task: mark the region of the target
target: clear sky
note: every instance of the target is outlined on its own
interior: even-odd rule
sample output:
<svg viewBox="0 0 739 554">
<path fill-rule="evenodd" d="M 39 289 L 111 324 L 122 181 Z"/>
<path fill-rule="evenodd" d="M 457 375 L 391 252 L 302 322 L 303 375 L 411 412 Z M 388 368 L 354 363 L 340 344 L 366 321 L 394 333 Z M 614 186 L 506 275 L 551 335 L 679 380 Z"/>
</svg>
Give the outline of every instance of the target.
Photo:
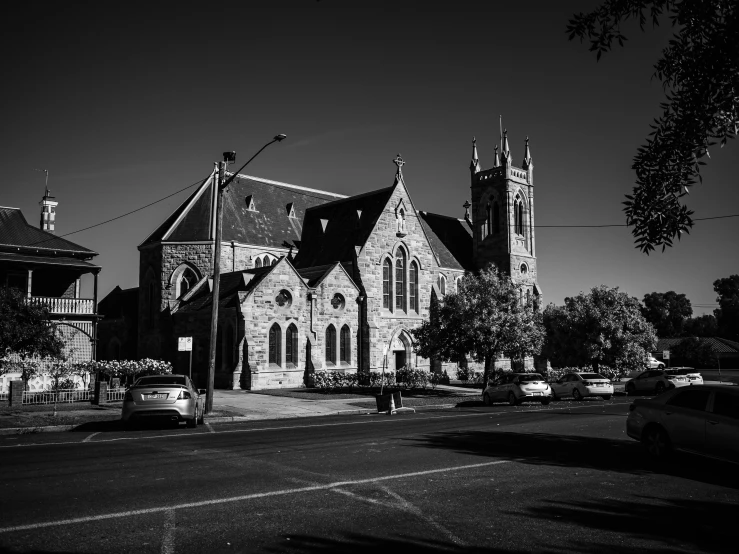
<svg viewBox="0 0 739 554">
<path fill-rule="evenodd" d="M 470 198 L 469 166 L 472 135 L 476 136 L 482 165 L 489 168 L 499 135 L 498 116 L 508 130 L 514 163 L 520 166 L 525 136 L 530 137 L 534 168 L 536 233 L 539 279 L 547 302 L 562 303 L 564 298 L 603 283 L 640 298 L 647 292 L 675 290 L 697 304 L 715 304 L 713 280 L 739 273 L 739 218 L 701 222 L 674 248 L 647 256 L 635 250 L 628 228 L 550 228 L 546 225 L 624 224 L 621 202 L 633 185 L 632 158 L 659 112 L 662 90 L 651 69 L 671 33 L 668 23 L 642 34 L 635 23 L 626 28 L 630 41 L 598 62 L 583 44 L 566 40 L 565 27 L 573 13 L 592 10 L 599 2 L 581 1 L 474 2 L 286 1 L 254 2 L 33 2 L 3 13 L 1 164 L 4 174 L 0 204 L 21 208 L 29 221 L 36 224 L 45 176 L 33 168 L 50 170 L 49 186 L 57 201 L 57 234 L 64 235 L 142 206 L 206 177 L 224 150 L 234 150 L 242 163 L 276 133 L 286 133 L 289 139 L 268 149 L 248 167 L 248 174 L 349 195 L 392 185 L 397 152 L 407 161 L 403 173 L 417 208 L 462 218 L 464 201 Z M 116 285 L 126 288 L 138 285 L 138 245 L 187 197 L 185 192 L 136 214 L 66 238 L 99 252 L 101 298 Z M 688 202 L 698 218 L 739 213 L 739 145 L 735 142 L 713 151 L 701 185 L 694 187 Z"/>
</svg>

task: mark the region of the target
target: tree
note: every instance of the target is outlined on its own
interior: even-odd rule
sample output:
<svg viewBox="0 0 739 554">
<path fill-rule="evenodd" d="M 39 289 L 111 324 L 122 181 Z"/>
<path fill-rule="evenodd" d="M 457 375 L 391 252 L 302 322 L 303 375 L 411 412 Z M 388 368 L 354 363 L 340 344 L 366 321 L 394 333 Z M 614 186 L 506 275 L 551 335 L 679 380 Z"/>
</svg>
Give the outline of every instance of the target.
<svg viewBox="0 0 739 554">
<path fill-rule="evenodd" d="M 589 294 L 580 293 L 577 297 L 565 298 L 565 306 L 548 305 L 544 312 L 543 321 L 546 331 L 546 340 L 542 353 L 555 365 L 561 367 L 573 366 L 580 367 L 591 365 L 596 372 L 601 364 L 623 373 L 630 368 L 644 367 L 647 354 L 656 346 L 656 337 L 653 326 L 642 315 L 640 302 L 617 289 L 602 285 L 592 289 Z"/>
<path fill-rule="evenodd" d="M 456 361 L 466 354 L 470 355 L 478 362 L 484 363 L 483 383 L 487 383 L 497 357 L 502 355 L 515 359 L 538 353 L 542 345 L 544 332 L 541 323 L 541 315 L 531 302 L 522 302 L 521 287 L 513 283 L 509 276 L 500 273 L 492 264 L 476 274 L 467 273 L 459 282 L 458 292 L 447 294 L 436 310 L 433 317 L 411 332 L 416 342 L 415 349 L 420 356 L 448 361 Z"/>
<path fill-rule="evenodd" d="M 689 299 L 683 294 L 678 294 L 673 291 L 662 293 L 655 292 L 644 295 L 642 314 L 654 327 L 658 337 L 665 338 L 682 336 L 687 319 L 692 315 L 692 307 Z"/>
<path fill-rule="evenodd" d="M 17 288 L 0 288 L 0 353 L 9 353 L 24 357 L 61 357 L 64 345 L 55 328 L 50 324 L 48 308 L 29 304 L 25 296 Z"/>
<path fill-rule="evenodd" d="M 716 317 L 718 328 L 718 336 L 730 340 L 739 341 L 739 275 L 731 275 L 730 277 L 719 279 L 713 283 L 715 291 L 718 295 L 719 308 L 713 311 Z"/>
<path fill-rule="evenodd" d="M 699 369 L 714 368 L 717 364 L 717 356 L 708 342 L 695 337 L 687 337 L 671 348 L 671 361 L 676 364 L 685 365 Z"/>
<path fill-rule="evenodd" d="M 700 168 L 711 147 L 719 140 L 721 147 L 739 131 L 739 4 L 734 0 L 605 0 L 597 9 L 587 14 L 577 14 L 568 22 L 567 31 L 570 40 L 587 38 L 598 60 L 616 41 L 622 46 L 626 38 L 621 31 L 621 24 L 631 19 L 637 20 L 643 32 L 648 17 L 655 27 L 663 15 L 668 15 L 675 33 L 655 65 L 655 76 L 662 82 L 667 100 L 659 105 L 663 113 L 654 123 L 645 145 L 639 148 L 633 162 L 637 184 L 624 203 L 627 223 L 631 227 L 637 248 L 648 254 L 656 246 L 672 246 L 673 239 L 692 228 L 691 211 L 681 202 L 692 185 L 701 179 Z"/>
<path fill-rule="evenodd" d="M 714 337 L 718 335 L 717 319 L 713 316 L 715 315 L 708 314 L 686 320 L 683 328 L 684 330 L 684 336 L 701 337 Z"/>
</svg>

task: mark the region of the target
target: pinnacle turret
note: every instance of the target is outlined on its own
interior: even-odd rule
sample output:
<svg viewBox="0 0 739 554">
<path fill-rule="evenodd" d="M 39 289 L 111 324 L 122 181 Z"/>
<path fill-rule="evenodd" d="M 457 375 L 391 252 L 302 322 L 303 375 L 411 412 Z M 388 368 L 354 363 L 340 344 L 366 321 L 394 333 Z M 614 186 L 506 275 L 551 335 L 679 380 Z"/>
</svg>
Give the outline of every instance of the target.
<svg viewBox="0 0 739 554">
<path fill-rule="evenodd" d="M 532 166 L 532 160 L 529 145 L 529 139 L 530 138 L 526 137 L 525 144 L 525 153 L 522 166 L 524 169 L 528 169 L 531 164 Z"/>
<path fill-rule="evenodd" d="M 500 158 L 498 150 L 498 145 L 496 145 L 494 149 L 494 156 L 493 167 L 498 167 L 501 165 L 500 162 Z"/>
<path fill-rule="evenodd" d="M 503 135 L 503 140 L 501 156 L 501 164 L 505 162 L 506 164 L 510 165 L 511 159 L 511 154 L 509 146 L 507 134 L 507 130 L 504 130 Z"/>
<path fill-rule="evenodd" d="M 472 141 L 473 145 L 472 158 L 470 164 L 470 170 L 473 174 L 478 173 L 481 169 L 477 149 L 476 143 L 476 139 L 474 136 Z"/>
</svg>

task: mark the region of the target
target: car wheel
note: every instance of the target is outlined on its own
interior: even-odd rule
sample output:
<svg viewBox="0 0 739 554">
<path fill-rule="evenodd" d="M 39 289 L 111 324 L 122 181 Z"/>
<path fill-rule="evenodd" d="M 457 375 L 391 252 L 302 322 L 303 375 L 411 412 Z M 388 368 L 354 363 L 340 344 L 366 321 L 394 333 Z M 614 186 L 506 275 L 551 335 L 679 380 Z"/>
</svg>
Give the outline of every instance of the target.
<svg viewBox="0 0 739 554">
<path fill-rule="evenodd" d="M 625 388 L 627 395 L 632 396 L 636 395 L 636 390 L 635 386 L 631 383 L 628 383 Z"/>
<path fill-rule="evenodd" d="M 662 370 L 660 369 L 664 369 L 665 365 L 664 367 L 664 364 L 659 364 L 657 367 L 657 369 Z"/>
<path fill-rule="evenodd" d="M 581 401 L 583 398 L 582 394 L 580 392 L 577 388 L 575 388 L 572 393 L 573 399 L 576 401 Z"/>
<path fill-rule="evenodd" d="M 514 393 L 509 391 L 508 400 L 509 405 L 514 406 L 518 404 L 518 400 L 516 398 Z"/>
<path fill-rule="evenodd" d="M 669 438 L 664 430 L 660 427 L 654 425 L 645 430 L 643 440 L 648 453 L 653 459 L 663 459 L 667 457 L 671 448 Z"/>
<path fill-rule="evenodd" d="M 483 395 L 483 402 L 485 406 L 491 406 L 492 404 L 491 398 L 490 398 L 489 394 L 485 393 Z"/>
<path fill-rule="evenodd" d="M 655 387 L 655 391 L 658 395 L 659 394 L 663 393 L 666 389 L 665 384 L 661 382 L 658 382 Z"/>
<path fill-rule="evenodd" d="M 547 398 L 546 399 L 542 399 L 541 404 L 544 405 L 549 405 L 551 401 L 551 399 Z"/>
<path fill-rule="evenodd" d="M 552 391 L 552 399 L 555 400 L 559 400 L 559 398 L 555 391 Z"/>
<path fill-rule="evenodd" d="M 204 424 L 204 410 L 202 407 L 199 411 L 199 416 L 198 423 L 202 425 Z"/>
<path fill-rule="evenodd" d="M 195 411 L 193 418 L 189 419 L 186 420 L 186 424 L 187 428 L 193 428 L 197 427 L 199 416 L 197 407 L 196 406 Z"/>
<path fill-rule="evenodd" d="M 602 397 L 604 401 L 610 400 L 613 397 L 610 395 L 603 395 Z"/>
</svg>

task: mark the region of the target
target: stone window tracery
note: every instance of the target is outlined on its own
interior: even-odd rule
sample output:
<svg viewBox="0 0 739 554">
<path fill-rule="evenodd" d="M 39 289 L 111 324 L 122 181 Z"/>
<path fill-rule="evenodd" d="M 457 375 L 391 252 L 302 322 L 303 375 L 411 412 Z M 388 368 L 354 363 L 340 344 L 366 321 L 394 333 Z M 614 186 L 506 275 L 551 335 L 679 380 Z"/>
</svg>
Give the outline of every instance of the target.
<svg viewBox="0 0 739 554">
<path fill-rule="evenodd" d="M 281 330 L 278 324 L 274 323 L 269 331 L 269 344 L 268 351 L 269 349 L 268 358 L 269 364 L 273 364 L 279 366 L 281 365 Z"/>
<path fill-rule="evenodd" d="M 383 265 L 383 308 L 390 310 L 391 306 L 390 300 L 392 292 L 392 285 L 391 281 L 392 271 L 392 265 L 389 259 L 385 258 Z"/>
<path fill-rule="evenodd" d="M 412 261 L 410 265 L 409 280 L 410 306 L 410 311 L 418 312 L 418 266 L 416 262 Z"/>
<path fill-rule="evenodd" d="M 406 287 L 405 278 L 406 258 L 404 250 L 399 247 L 396 256 L 395 287 L 396 296 L 395 305 L 395 309 L 406 311 Z"/>
<path fill-rule="evenodd" d="M 289 291 L 282 289 L 275 298 L 276 304 L 281 308 L 289 308 L 292 304 L 292 296 Z"/>
<path fill-rule="evenodd" d="M 442 295 L 446 295 L 446 284 L 447 280 L 445 276 L 441 273 L 439 276 L 438 282 L 439 290 Z"/>
<path fill-rule="evenodd" d="M 350 363 L 351 359 L 351 354 L 350 331 L 348 325 L 344 325 L 341 329 L 340 336 L 340 362 Z"/>
<path fill-rule="evenodd" d="M 290 324 L 287 329 L 286 334 L 286 364 L 298 365 L 298 329 L 294 324 Z"/>
<path fill-rule="evenodd" d="M 183 271 L 178 280 L 177 286 L 178 298 L 183 297 L 186 293 L 190 291 L 197 282 L 198 278 L 194 271 L 188 267 Z"/>
<path fill-rule="evenodd" d="M 336 364 L 336 330 L 332 323 L 326 328 L 325 347 L 325 358 L 327 363 Z"/>
</svg>

